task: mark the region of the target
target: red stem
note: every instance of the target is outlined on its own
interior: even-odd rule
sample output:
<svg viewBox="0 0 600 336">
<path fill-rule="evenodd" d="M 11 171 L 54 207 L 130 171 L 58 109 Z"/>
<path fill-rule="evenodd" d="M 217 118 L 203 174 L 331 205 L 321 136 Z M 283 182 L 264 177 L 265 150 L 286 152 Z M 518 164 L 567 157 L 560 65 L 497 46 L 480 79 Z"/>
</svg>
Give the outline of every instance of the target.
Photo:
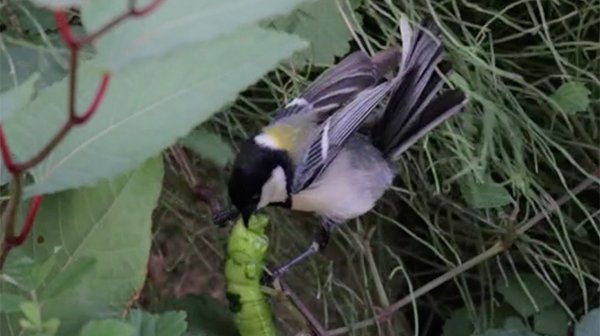
<svg viewBox="0 0 600 336">
<path fill-rule="evenodd" d="M 58 9 L 54 14 L 59 33 L 70 50 L 69 71 L 68 78 L 69 82 L 68 93 L 68 107 L 69 117 L 59 130 L 39 152 L 27 161 L 20 163 L 13 162 L 10 148 L 3 128 L 0 123 L 0 153 L 7 169 L 16 180 L 22 173 L 40 163 L 65 137 L 73 127 L 86 123 L 98 109 L 104 98 L 110 82 L 111 76 L 109 72 L 103 74 L 101 81 L 95 96 L 86 111 L 81 115 L 76 114 L 76 83 L 79 51 L 83 45 L 91 43 L 109 30 L 128 18 L 146 15 L 158 7 L 165 0 L 155 0 L 146 6 L 138 9 L 135 0 L 129 0 L 129 7 L 126 12 L 114 18 L 96 31 L 86 36 L 80 37 L 75 36 L 70 26 L 68 17 L 66 12 Z M 13 218 L 4 224 L 6 229 L 3 243 L 0 252 L 0 270 L 10 250 L 14 247 L 21 245 L 27 238 L 32 228 L 43 198 L 43 195 L 35 195 L 19 236 L 14 236 L 14 215 L 7 217 Z M 19 202 L 9 202 L 6 213 L 15 213 Z M 18 190 L 10 196 L 19 198 L 23 187 L 19 184 L 15 184 Z"/>
<path fill-rule="evenodd" d="M 86 122 L 91 118 L 98 108 L 103 100 L 110 82 L 111 76 L 109 73 L 105 73 L 102 78 L 99 87 L 95 96 L 92 102 L 85 113 L 83 115 L 79 116 L 75 114 L 71 116 L 71 121 L 75 124 L 73 125 L 78 125 L 82 124 Z"/>
<path fill-rule="evenodd" d="M 12 173 L 19 173 L 29 169 L 40 163 L 62 140 L 74 126 L 80 125 L 88 121 L 98 109 L 104 97 L 111 78 L 110 74 L 104 74 L 97 92 L 91 104 L 86 112 L 80 116 L 73 114 L 62 127 L 44 147 L 34 156 L 25 162 L 21 163 L 15 163 L 12 159 L 10 152 L 8 143 L 2 125 L 0 125 L 0 152 L 7 168 Z"/>
<path fill-rule="evenodd" d="M 7 169 L 10 173 L 14 174 L 19 171 L 18 170 L 15 164 L 12 159 L 11 152 L 2 126 L 0 123 L 0 150 L 2 157 L 3 160 Z"/>
<path fill-rule="evenodd" d="M 9 237 L 11 238 L 6 240 L 13 246 L 19 246 L 25 241 L 29 234 L 32 228 L 43 198 L 43 195 L 36 195 L 33 199 L 27 215 L 23 225 L 23 227 L 19 235 L 15 237 Z"/>
<path fill-rule="evenodd" d="M 132 16 L 142 16 L 146 15 L 156 9 L 163 1 L 164 0 L 155 0 L 151 3 L 149 4 L 145 7 L 140 8 L 136 8 L 135 4 L 135 0 L 130 0 L 130 12 Z"/>
<path fill-rule="evenodd" d="M 63 39 L 67 45 L 71 48 L 78 48 L 79 44 L 72 32 L 66 12 L 61 10 L 54 11 L 54 14 L 56 23 L 60 34 Z"/>
</svg>

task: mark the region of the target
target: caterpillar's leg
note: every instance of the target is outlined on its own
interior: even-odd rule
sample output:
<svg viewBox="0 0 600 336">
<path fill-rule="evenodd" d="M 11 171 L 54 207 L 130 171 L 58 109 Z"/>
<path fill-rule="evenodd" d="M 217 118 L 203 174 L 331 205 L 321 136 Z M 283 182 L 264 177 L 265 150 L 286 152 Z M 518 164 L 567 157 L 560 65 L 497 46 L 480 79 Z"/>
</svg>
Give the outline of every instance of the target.
<svg viewBox="0 0 600 336">
<path fill-rule="evenodd" d="M 327 245 L 329 241 L 330 233 L 338 224 L 338 223 L 328 219 L 325 219 L 317 231 L 314 238 L 312 243 L 307 249 L 291 260 L 282 266 L 276 269 L 265 281 L 270 282 L 273 280 L 278 278 L 289 271 L 292 267 L 310 257 L 320 251 L 324 249 Z"/>
</svg>

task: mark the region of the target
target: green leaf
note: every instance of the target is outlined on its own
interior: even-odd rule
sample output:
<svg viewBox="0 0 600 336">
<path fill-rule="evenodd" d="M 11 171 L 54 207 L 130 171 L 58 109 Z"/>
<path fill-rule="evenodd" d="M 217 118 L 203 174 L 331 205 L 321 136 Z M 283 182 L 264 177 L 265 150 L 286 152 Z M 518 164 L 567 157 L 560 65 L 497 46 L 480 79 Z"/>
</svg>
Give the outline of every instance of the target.
<svg viewBox="0 0 600 336">
<path fill-rule="evenodd" d="M 64 291 L 68 289 L 77 287 L 81 281 L 84 275 L 91 271 L 95 265 L 97 261 L 95 257 L 83 257 L 74 261 L 69 268 L 68 268 L 63 272 L 58 273 L 55 277 L 50 280 L 43 291 L 42 296 L 47 299 L 52 298 L 60 294 Z"/>
<path fill-rule="evenodd" d="M 542 281 L 535 274 L 521 274 L 520 277 L 524 286 L 520 284 L 516 276 L 511 276 L 506 284 L 503 280 L 497 281 L 496 290 L 503 295 L 505 300 L 523 317 L 528 317 L 550 306 L 555 302 L 555 298 Z M 526 288 L 534 302 L 530 300 L 524 288 Z"/>
<path fill-rule="evenodd" d="M 42 262 L 37 263 L 32 267 L 30 275 L 31 283 L 30 281 L 29 287 L 32 289 L 37 289 L 46 279 L 57 263 L 56 260 L 56 256 L 57 248 L 55 251 Z"/>
<path fill-rule="evenodd" d="M 233 159 L 234 155 L 233 151 L 230 145 L 223 141 L 218 135 L 202 129 L 196 129 L 180 140 L 180 144 L 182 145 L 196 154 L 212 162 L 218 166 L 222 167 L 224 166 Z"/>
<path fill-rule="evenodd" d="M 11 313 L 15 312 L 20 311 L 20 305 L 26 301 L 26 298 L 18 294 L 9 293 L 4 291 L 0 293 L 0 313 Z"/>
<path fill-rule="evenodd" d="M 89 321 L 81 330 L 80 336 L 134 336 L 134 327 L 123 321 L 115 319 L 107 319 L 103 320 Z"/>
<path fill-rule="evenodd" d="M 43 244 L 31 239 L 21 249 L 37 260 L 51 254 L 57 244 L 63 248 L 56 254 L 57 266 L 49 278 L 57 278 L 61 272 L 82 277 L 79 284 L 72 288 L 60 286 L 60 281 L 48 289 L 41 287 L 37 299 L 41 305 L 43 318 L 57 317 L 61 322 L 58 335 L 73 335 L 79 330 L 87 320 L 120 315 L 135 292 L 143 286 L 151 240 L 151 216 L 160 192 L 163 172 L 161 158 L 154 158 L 136 170 L 129 172 L 109 181 L 104 181 L 93 187 L 83 188 L 46 196 L 39 211 L 33 231 L 33 236 L 44 237 Z M 11 327 L 16 328 L 14 319 L 8 317 L 8 323 L 0 323 L 0 335 Z M 97 260 L 92 269 L 80 274 L 91 258 Z M 43 295 L 55 295 L 51 299 Z"/>
<path fill-rule="evenodd" d="M 488 330 L 482 334 L 479 335 L 483 336 L 539 336 L 539 335 L 530 331 L 526 330 L 503 329 L 502 329 L 490 329 Z"/>
<path fill-rule="evenodd" d="M 146 58 L 159 56 L 168 52 L 172 49 L 210 40 L 223 34 L 231 33 L 240 26 L 250 24 L 271 16 L 287 13 L 306 0 L 232 0 L 224 1 L 202 0 L 176 1 L 164 1 L 155 11 L 142 19 L 128 20 L 113 29 L 99 39 L 97 43 L 99 62 L 113 69 L 118 69 L 129 63 Z M 127 10 L 128 2 L 121 0 L 104 0 L 102 1 L 87 1 L 82 8 L 82 18 L 84 25 L 89 32 L 95 31 L 111 19 Z"/>
<path fill-rule="evenodd" d="M 22 253 L 11 253 L 11 258 L 8 258 L 5 267 L 4 272 L 16 282 L 18 286 L 28 291 L 34 291 L 46 280 L 53 269 L 56 265 L 56 252 L 59 250 L 55 248 L 52 254 L 38 258 L 35 260 L 29 256 L 23 254 L 21 250 L 16 250 Z"/>
<path fill-rule="evenodd" d="M 590 104 L 590 91 L 583 83 L 575 82 L 568 82 L 561 85 L 550 97 L 563 111 L 569 114 L 586 111 Z"/>
<path fill-rule="evenodd" d="M 445 321 L 443 328 L 443 336 L 460 336 L 471 335 L 475 330 L 472 322 L 468 312 L 466 308 L 462 308 L 454 311 L 450 317 Z"/>
<path fill-rule="evenodd" d="M 497 328 L 501 328 L 505 325 L 507 320 L 519 314 L 511 305 L 506 302 L 504 302 L 494 309 L 493 314 L 492 320 L 490 322 L 490 326 Z"/>
<path fill-rule="evenodd" d="M 63 56 L 63 51 L 54 49 L 50 50 L 44 47 L 32 45 L 27 42 L 8 41 L 0 36 L 0 49 L 4 47 L 0 61 L 0 92 L 15 88 L 23 83 L 36 73 L 39 73 L 39 79 L 35 84 L 35 89 L 40 89 L 48 86 L 64 77 L 66 72 L 62 65 L 56 60 Z"/>
<path fill-rule="evenodd" d="M 232 35 L 174 54 L 164 59 L 145 62 L 128 67 L 128 71 L 115 73 L 103 103 L 92 120 L 69 134 L 45 160 L 31 171 L 37 183 L 26 188 L 27 196 L 36 193 L 48 193 L 95 183 L 101 179 L 116 175 L 134 167 L 173 143 L 236 97 L 237 93 L 260 78 L 263 74 L 304 44 L 301 40 L 284 34 L 248 27 Z M 29 158 L 37 152 L 57 130 L 66 118 L 66 80 L 40 92 L 37 98 L 21 112 L 6 123 L 5 130 L 15 152 L 19 158 Z M 89 104 L 98 84 L 99 74 L 94 68 L 84 63 L 79 70 L 78 88 L 78 102 L 83 106 Z"/>
<path fill-rule="evenodd" d="M 207 295 L 189 295 L 179 299 L 174 299 L 163 303 L 163 309 L 173 309 L 182 310 L 187 313 L 187 322 L 189 326 L 190 335 L 215 336 L 240 336 L 234 322 L 232 313 L 222 303 Z"/>
<path fill-rule="evenodd" d="M 23 313 L 28 320 L 29 321 L 35 326 L 41 326 L 42 323 L 40 309 L 38 303 L 33 302 L 29 301 L 25 301 L 20 304 L 20 308 Z"/>
<path fill-rule="evenodd" d="M 549 307 L 534 315 L 534 331 L 549 336 L 565 336 L 567 333 L 568 324 L 570 320 L 568 316 L 562 308 L 557 305 Z"/>
<path fill-rule="evenodd" d="M 319 0 L 304 4 L 291 14 L 286 17 L 275 19 L 267 24 L 279 30 L 297 35 L 310 42 L 310 47 L 304 51 L 298 53 L 294 56 L 294 60 L 297 66 L 301 66 L 307 61 L 321 65 L 330 65 L 334 63 L 336 56 L 344 56 L 350 49 L 350 42 L 352 35 L 341 14 L 338 8 L 338 4 L 347 12 L 346 16 L 351 18 L 345 2 L 326 0 Z M 360 15 L 354 14 L 360 19 Z"/>
<path fill-rule="evenodd" d="M 461 190 L 465 201 L 474 208 L 479 209 L 483 209 L 500 207 L 512 203 L 512 197 L 505 187 L 492 181 L 491 177 L 488 176 L 483 183 L 479 183 L 469 176 L 461 184 Z"/>
<path fill-rule="evenodd" d="M 514 316 L 509 316 L 511 317 L 506 318 L 504 322 L 504 329 L 509 330 L 529 330 L 529 329 L 525 324 L 522 319 L 522 318 Z"/>
<path fill-rule="evenodd" d="M 52 12 L 46 9 L 34 5 L 28 1 L 14 1 L 9 5 L 13 5 L 13 9 L 12 13 L 16 18 L 24 32 L 29 33 L 27 38 L 30 38 L 41 30 L 52 30 L 56 28 L 54 16 Z M 11 19 L 8 15 L 2 15 L 0 18 L 0 23 L 8 26 L 12 24 Z"/>
<path fill-rule="evenodd" d="M 39 74 L 35 73 L 28 78 L 27 80 L 17 87 L 11 90 L 1 93 L 0 94 L 0 123 L 4 121 L 13 114 L 23 108 L 31 99 L 35 91 L 35 87 L 34 86 L 39 77 Z"/>
<path fill-rule="evenodd" d="M 127 317 L 127 321 L 135 328 L 134 336 L 178 336 L 183 335 L 187 328 L 186 313 L 179 311 L 171 311 L 158 314 L 152 314 L 138 309 L 130 311 Z"/>
<path fill-rule="evenodd" d="M 600 324 L 600 307 L 592 310 L 582 317 L 580 321 L 576 324 L 575 329 L 575 336 L 594 336 L 598 335 L 598 332 Z"/>
<path fill-rule="evenodd" d="M 52 9 L 65 9 L 69 7 L 80 7 L 85 0 L 30 0 L 30 1 L 39 6 L 40 6 Z"/>
<path fill-rule="evenodd" d="M 31 257 L 24 255 L 22 249 L 17 249 L 10 253 L 10 258 L 7 258 L 6 264 L 4 265 L 3 272 L 17 283 L 21 287 L 25 288 L 27 290 L 34 290 L 31 287 L 31 277 L 30 279 L 31 272 L 35 264 L 35 262 Z M 0 282 L 0 286 L 4 284 L 3 282 Z"/>
<path fill-rule="evenodd" d="M 60 325 L 60 320 L 56 318 L 52 318 L 42 323 L 42 329 L 44 330 L 45 334 L 54 335 L 56 334 Z"/>
</svg>

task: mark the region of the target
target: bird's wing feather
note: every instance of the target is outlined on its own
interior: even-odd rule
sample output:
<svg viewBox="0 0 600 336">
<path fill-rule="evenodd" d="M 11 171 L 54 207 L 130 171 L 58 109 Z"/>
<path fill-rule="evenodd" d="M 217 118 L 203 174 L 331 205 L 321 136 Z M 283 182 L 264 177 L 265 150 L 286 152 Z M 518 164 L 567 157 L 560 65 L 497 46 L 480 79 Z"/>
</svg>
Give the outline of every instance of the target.
<svg viewBox="0 0 600 336">
<path fill-rule="evenodd" d="M 347 101 L 360 92 L 376 84 L 381 77 L 381 71 L 376 63 L 365 53 L 361 51 L 357 51 L 344 58 L 340 63 L 325 72 L 306 88 L 301 95 L 293 100 L 288 104 L 277 111 L 275 117 L 275 121 L 295 114 L 308 112 L 323 116 L 327 116 L 345 104 Z"/>
<path fill-rule="evenodd" d="M 356 132 L 372 110 L 374 109 L 390 90 L 394 83 L 390 81 L 360 92 L 355 99 L 346 105 L 339 111 L 328 118 L 321 124 L 319 129 L 315 134 L 314 138 L 310 141 L 303 154 L 300 162 L 296 168 L 292 188 L 292 193 L 296 193 L 307 188 L 311 183 L 317 179 L 338 154 L 352 134 Z"/>
</svg>

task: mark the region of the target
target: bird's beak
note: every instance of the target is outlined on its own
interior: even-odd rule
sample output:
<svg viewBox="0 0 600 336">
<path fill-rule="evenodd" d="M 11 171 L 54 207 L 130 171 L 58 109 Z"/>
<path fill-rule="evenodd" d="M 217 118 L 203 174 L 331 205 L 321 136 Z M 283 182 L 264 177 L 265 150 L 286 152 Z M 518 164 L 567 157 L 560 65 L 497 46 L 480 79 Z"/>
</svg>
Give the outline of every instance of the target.
<svg viewBox="0 0 600 336">
<path fill-rule="evenodd" d="M 252 215 L 255 211 L 256 208 L 252 206 L 249 206 L 242 210 L 241 213 L 244 224 L 247 228 L 249 221 L 249 220 Z"/>
</svg>

